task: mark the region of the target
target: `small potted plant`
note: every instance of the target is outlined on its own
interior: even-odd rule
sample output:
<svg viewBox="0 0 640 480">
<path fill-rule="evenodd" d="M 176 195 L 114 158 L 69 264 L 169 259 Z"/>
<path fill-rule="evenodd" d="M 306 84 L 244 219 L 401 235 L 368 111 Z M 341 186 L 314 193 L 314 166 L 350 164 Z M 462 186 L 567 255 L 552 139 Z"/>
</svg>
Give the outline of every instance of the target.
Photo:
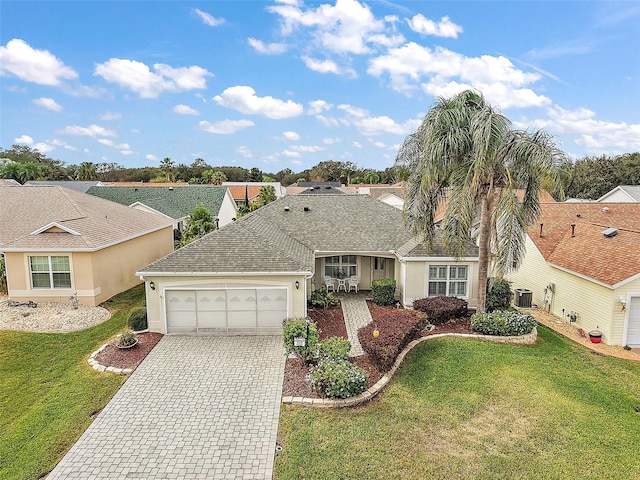
<svg viewBox="0 0 640 480">
<path fill-rule="evenodd" d="M 134 347 L 139 342 L 134 332 L 130 330 L 122 334 L 117 337 L 116 344 L 117 348 L 122 349 L 126 349 Z"/>
<path fill-rule="evenodd" d="M 599 330 L 593 330 L 589 332 L 589 337 L 591 342 L 594 343 L 599 343 L 601 342 L 602 334 Z"/>
</svg>

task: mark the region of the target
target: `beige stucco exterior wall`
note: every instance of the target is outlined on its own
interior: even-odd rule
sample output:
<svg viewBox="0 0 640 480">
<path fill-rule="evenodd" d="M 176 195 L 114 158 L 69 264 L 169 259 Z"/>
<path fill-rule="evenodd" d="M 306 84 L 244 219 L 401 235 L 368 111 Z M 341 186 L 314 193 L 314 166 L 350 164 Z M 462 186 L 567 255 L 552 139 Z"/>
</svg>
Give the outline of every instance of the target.
<svg viewBox="0 0 640 480">
<path fill-rule="evenodd" d="M 579 315 L 574 325 L 586 331 L 597 329 L 603 333 L 603 342 L 614 345 L 621 345 L 624 323 L 624 314 L 621 310 L 621 304 L 617 303 L 617 297 L 635 289 L 640 289 L 640 279 L 616 290 L 548 264 L 531 240 L 527 237 L 526 248 L 526 255 L 522 265 L 518 271 L 507 276 L 507 280 L 512 281 L 512 289 L 522 288 L 532 290 L 532 304 L 545 308 L 556 316 L 569 322 L 568 314 L 573 311 Z M 545 287 L 551 283 L 555 284 L 553 295 L 548 290 L 545 298 Z"/>
<path fill-rule="evenodd" d="M 134 274 L 139 269 L 168 254 L 173 250 L 173 239 L 172 226 L 95 252 L 59 252 L 54 251 L 36 252 L 6 252 L 9 292 L 9 297 L 15 301 L 57 302 L 70 303 L 68 297 L 77 292 L 80 303 L 92 306 L 100 304 L 113 296 L 134 286 L 141 282 Z M 70 260 L 72 289 L 32 289 L 31 285 L 29 259 L 32 256 L 69 256 Z"/>
<path fill-rule="evenodd" d="M 217 277 L 209 276 L 178 276 L 164 277 L 152 275 L 145 276 L 147 313 L 149 329 L 155 332 L 166 333 L 166 322 L 164 302 L 165 291 L 173 289 L 194 289 L 248 287 L 256 286 L 263 287 L 271 286 L 278 287 L 283 287 L 287 288 L 288 304 L 287 318 L 304 317 L 307 313 L 306 304 L 307 300 L 304 275 L 285 275 L 221 276 Z M 149 285 L 152 280 L 156 290 L 151 289 Z M 297 280 L 300 286 L 297 290 L 294 284 Z"/>
<path fill-rule="evenodd" d="M 402 263 L 401 271 L 402 277 L 402 284 L 404 284 L 404 293 L 402 297 L 403 304 L 408 307 L 412 306 L 414 300 L 427 297 L 428 295 L 428 267 L 432 265 L 466 265 L 468 269 L 467 295 L 466 299 L 470 308 L 475 308 L 477 305 L 477 262 L 473 261 L 454 261 L 453 259 L 443 260 L 434 261 L 417 261 L 407 260 Z"/>
</svg>

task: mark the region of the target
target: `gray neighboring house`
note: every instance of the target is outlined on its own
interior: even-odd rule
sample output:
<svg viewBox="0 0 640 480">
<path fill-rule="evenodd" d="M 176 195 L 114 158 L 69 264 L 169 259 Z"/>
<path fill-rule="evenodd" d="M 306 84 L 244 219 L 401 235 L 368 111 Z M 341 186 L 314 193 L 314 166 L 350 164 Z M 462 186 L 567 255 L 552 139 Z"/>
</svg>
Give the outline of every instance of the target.
<svg viewBox="0 0 640 480">
<path fill-rule="evenodd" d="M 102 186 L 102 183 L 99 181 L 27 181 L 24 185 L 31 186 L 59 186 L 76 191 L 83 193 L 87 193 L 88 189 L 94 186 Z"/>
<path fill-rule="evenodd" d="M 455 259 L 444 252 L 437 238 L 432 249 L 428 251 L 406 228 L 399 210 L 366 195 L 286 195 L 285 196 L 141 269 L 137 274 L 145 281 L 149 327 L 153 331 L 171 334 L 277 334 L 281 332 L 283 318 L 307 316 L 307 301 L 312 291 L 324 285 L 324 277 L 358 276 L 360 280 L 359 289 L 368 290 L 376 278 L 394 278 L 397 282 L 397 300 L 409 307 L 415 299 L 438 295 L 454 295 L 467 299 L 471 307 L 477 303 L 476 292 L 478 248 L 470 242 L 465 258 Z"/>
<path fill-rule="evenodd" d="M 597 200 L 595 200 L 599 203 L 640 203 L 640 185 L 619 185 L 608 192 Z"/>
<path fill-rule="evenodd" d="M 187 186 L 142 186 L 138 187 L 110 186 L 96 186 L 88 189 L 88 194 L 135 208 L 141 210 L 159 214 L 174 221 L 174 228 L 181 231 L 188 217 L 197 206 L 202 203 L 216 221 L 218 226 L 222 227 L 234 221 L 237 215 L 236 205 L 226 186 L 205 186 L 189 185 Z"/>
</svg>

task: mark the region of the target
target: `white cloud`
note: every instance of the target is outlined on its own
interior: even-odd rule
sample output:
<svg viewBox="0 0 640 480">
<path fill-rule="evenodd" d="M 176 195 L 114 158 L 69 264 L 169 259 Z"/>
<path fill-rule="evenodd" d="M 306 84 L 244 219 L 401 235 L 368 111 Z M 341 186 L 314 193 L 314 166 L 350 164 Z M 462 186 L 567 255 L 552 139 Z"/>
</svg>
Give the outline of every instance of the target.
<svg viewBox="0 0 640 480">
<path fill-rule="evenodd" d="M 341 143 L 341 139 L 336 137 L 337 138 L 324 138 L 322 142 L 328 145 L 332 145 L 334 144 Z"/>
<path fill-rule="evenodd" d="M 76 125 L 64 127 L 63 133 L 79 136 L 87 136 L 95 138 L 98 137 L 118 137 L 115 131 L 106 129 L 103 127 L 93 124 L 87 127 L 83 127 Z"/>
<path fill-rule="evenodd" d="M 432 49 L 411 42 L 399 48 L 389 50 L 388 54 L 374 58 L 369 62 L 368 73 L 377 77 L 388 73 L 392 89 L 399 91 L 410 91 L 420 83 L 423 90 L 431 95 L 448 97 L 464 89 L 472 88 L 482 91 L 491 102 L 502 108 L 517 107 L 519 108 L 550 105 L 550 99 L 531 90 L 528 86 L 541 78 L 540 74 L 522 71 L 516 68 L 507 57 L 484 55 L 477 57 L 468 57 L 444 48 L 439 47 Z"/>
<path fill-rule="evenodd" d="M 236 153 L 240 154 L 241 155 L 245 158 L 254 158 L 254 155 L 252 151 L 246 146 L 240 146 L 235 149 Z"/>
<path fill-rule="evenodd" d="M 209 26 L 214 27 L 224 24 L 225 22 L 224 18 L 218 18 L 214 17 L 208 13 L 198 9 L 194 9 L 194 12 L 202 19 L 203 23 Z"/>
<path fill-rule="evenodd" d="M 64 79 L 74 79 L 79 76 L 74 70 L 67 66 L 61 61 L 47 50 L 37 50 L 28 45 L 24 40 L 18 39 L 13 39 L 8 42 L 6 46 L 0 46 L 0 76 L 10 74 L 26 81 L 42 85 L 59 86 Z"/>
<path fill-rule="evenodd" d="M 324 150 L 324 148 L 319 146 L 311 145 L 293 145 L 288 148 L 289 151 L 305 153 L 316 153 Z"/>
<path fill-rule="evenodd" d="M 619 123 L 597 120 L 595 112 L 585 108 L 580 108 L 572 111 L 563 109 L 557 105 L 547 109 L 548 118 L 535 120 L 527 122 L 514 122 L 515 127 L 525 129 L 530 128 L 543 129 L 554 135 L 558 135 L 574 137 L 574 143 L 592 153 L 626 153 L 640 150 L 640 123 L 633 124 Z"/>
<path fill-rule="evenodd" d="M 54 100 L 50 98 L 43 97 L 36 99 L 35 98 L 32 102 L 37 105 L 50 111 L 59 112 L 63 110 L 63 107 Z"/>
<path fill-rule="evenodd" d="M 260 40 L 253 38 L 248 38 L 248 42 L 250 46 L 254 48 L 258 52 L 264 54 L 271 55 L 275 55 L 285 53 L 288 49 L 287 45 L 283 43 L 274 43 L 266 44 Z"/>
<path fill-rule="evenodd" d="M 293 131 L 285 131 L 284 133 L 283 131 L 283 136 L 286 140 L 295 141 L 299 140 L 300 139 L 300 135 L 297 133 Z"/>
<path fill-rule="evenodd" d="M 97 140 L 100 144 L 119 150 L 130 150 L 130 145 L 126 143 L 122 143 L 118 144 L 109 139 L 99 139 Z"/>
<path fill-rule="evenodd" d="M 343 124 L 347 125 L 354 126 L 363 134 L 367 136 L 373 136 L 383 134 L 407 135 L 415 131 L 420 123 L 419 119 L 409 119 L 400 125 L 388 116 L 378 116 L 374 117 L 370 116 L 370 112 L 365 109 L 348 105 L 339 105 L 338 109 L 345 112 L 345 117 L 341 120 Z"/>
<path fill-rule="evenodd" d="M 174 113 L 176 113 L 184 115 L 199 115 L 198 111 L 188 106 L 183 104 L 178 104 L 180 105 L 176 105 L 173 109 Z"/>
<path fill-rule="evenodd" d="M 21 144 L 32 145 L 34 141 L 33 138 L 25 134 L 21 135 L 21 136 L 14 139 L 13 143 L 17 144 Z"/>
<path fill-rule="evenodd" d="M 310 70 L 315 71 L 321 73 L 332 73 L 338 75 L 348 75 L 354 79 L 357 75 L 353 69 L 349 68 L 340 67 L 335 61 L 328 59 L 322 60 L 318 60 L 307 56 L 302 57 L 304 63 Z"/>
<path fill-rule="evenodd" d="M 327 51 L 341 54 L 367 54 L 379 46 L 387 47 L 400 44 L 404 40 L 402 36 L 387 34 L 388 24 L 392 27 L 396 17 L 386 17 L 382 20 L 375 18 L 369 6 L 356 0 L 337 0 L 335 5 L 323 4 L 315 8 L 307 8 L 300 2 L 282 2 L 278 5 L 270 6 L 267 10 L 280 16 L 281 24 L 281 32 L 285 37 L 303 29 L 307 29 L 315 46 L 323 51 Z"/>
<path fill-rule="evenodd" d="M 142 98 L 155 98 L 165 91 L 175 92 L 206 88 L 206 77 L 213 75 L 202 67 L 196 66 L 177 68 L 164 64 L 153 64 L 154 72 L 145 64 L 134 60 L 112 58 L 105 62 L 96 66 L 94 74 L 103 77 L 106 81 L 118 84 L 135 92 Z"/>
<path fill-rule="evenodd" d="M 300 152 L 295 151 L 287 149 L 282 152 L 282 155 L 292 158 L 298 158 L 302 156 Z"/>
<path fill-rule="evenodd" d="M 334 106 L 324 100 L 316 100 L 308 103 L 309 107 L 308 106 L 307 114 L 312 115 L 316 115 L 328 111 Z"/>
<path fill-rule="evenodd" d="M 99 116 L 100 120 L 107 121 L 111 121 L 118 120 L 122 118 L 122 114 L 118 113 L 107 112 Z"/>
<path fill-rule="evenodd" d="M 255 125 L 251 120 L 224 120 L 213 123 L 206 121 L 200 121 L 199 125 L 202 130 L 210 133 L 219 134 L 231 134 L 244 129 Z"/>
<path fill-rule="evenodd" d="M 352 144 L 353 147 L 360 149 L 362 148 L 362 144 L 361 143 L 357 141 L 353 141 Z"/>
<path fill-rule="evenodd" d="M 436 22 L 423 16 L 422 14 L 417 14 L 412 18 L 407 20 L 407 23 L 412 30 L 420 34 L 431 35 L 440 37 L 457 38 L 459 33 L 462 33 L 463 29 L 462 27 L 452 22 L 448 16 L 442 17 L 440 21 Z"/>
<path fill-rule="evenodd" d="M 152 154 L 147 154 L 144 158 L 150 161 L 158 161 L 158 157 Z"/>
<path fill-rule="evenodd" d="M 46 143 L 42 142 L 38 142 L 32 146 L 32 148 L 41 152 L 41 153 L 45 153 L 51 151 L 55 149 L 55 147 Z"/>
<path fill-rule="evenodd" d="M 254 89 L 248 86 L 236 86 L 225 89 L 221 94 L 214 97 L 213 99 L 217 104 L 240 112 L 244 114 L 249 114 L 262 115 L 268 118 L 275 119 L 281 119 L 299 116 L 303 111 L 303 106 L 290 100 L 284 101 L 270 96 L 262 97 L 258 97 Z"/>
<path fill-rule="evenodd" d="M 382 143 L 384 142 L 377 141 L 372 144 L 375 146 L 375 147 L 383 149 L 386 148 L 386 144 Z"/>
</svg>

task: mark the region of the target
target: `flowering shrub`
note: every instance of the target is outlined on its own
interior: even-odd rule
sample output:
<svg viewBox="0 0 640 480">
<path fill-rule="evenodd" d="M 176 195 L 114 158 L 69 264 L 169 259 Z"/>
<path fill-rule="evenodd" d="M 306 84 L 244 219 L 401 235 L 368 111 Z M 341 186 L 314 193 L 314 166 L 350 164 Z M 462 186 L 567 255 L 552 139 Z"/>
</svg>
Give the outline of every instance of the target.
<svg viewBox="0 0 640 480">
<path fill-rule="evenodd" d="M 308 322 L 304 319 L 285 319 L 283 330 L 283 339 L 286 355 L 292 354 L 296 355 L 299 359 L 306 363 L 313 359 L 316 353 L 320 331 L 316 324 L 311 321 Z M 305 338 L 305 346 L 295 346 L 295 338 Z"/>
<path fill-rule="evenodd" d="M 448 296 L 438 296 L 419 299 L 414 301 L 413 305 L 414 309 L 426 313 L 430 323 L 434 325 L 442 324 L 452 319 L 464 317 L 467 313 L 468 303 L 464 300 L 456 297 Z"/>
<path fill-rule="evenodd" d="M 531 314 L 514 311 L 497 311 L 489 313 L 476 313 L 471 318 L 471 327 L 473 330 L 483 334 L 503 336 L 513 336 L 524 335 L 530 333 L 536 325 L 536 320 Z"/>
<path fill-rule="evenodd" d="M 318 344 L 318 355 L 321 359 L 323 358 L 338 361 L 346 361 L 352 344 L 346 339 L 339 337 L 330 337 Z"/>
<path fill-rule="evenodd" d="M 419 332 L 425 325 L 425 318 L 407 310 L 400 309 L 392 310 L 363 327 L 358 332 L 358 337 L 364 351 L 369 354 L 372 361 L 380 371 L 388 371 L 394 363 L 397 356 L 408 343 L 419 336 Z M 379 333 L 378 337 L 374 337 L 373 332 L 376 328 Z"/>
<path fill-rule="evenodd" d="M 310 368 L 309 376 L 310 380 L 310 387 L 327 397 L 336 398 L 347 398 L 361 393 L 366 389 L 368 381 L 368 376 L 365 371 L 356 365 L 348 361 L 338 361 L 328 358 L 324 358 L 319 361 L 317 365 Z"/>
</svg>

